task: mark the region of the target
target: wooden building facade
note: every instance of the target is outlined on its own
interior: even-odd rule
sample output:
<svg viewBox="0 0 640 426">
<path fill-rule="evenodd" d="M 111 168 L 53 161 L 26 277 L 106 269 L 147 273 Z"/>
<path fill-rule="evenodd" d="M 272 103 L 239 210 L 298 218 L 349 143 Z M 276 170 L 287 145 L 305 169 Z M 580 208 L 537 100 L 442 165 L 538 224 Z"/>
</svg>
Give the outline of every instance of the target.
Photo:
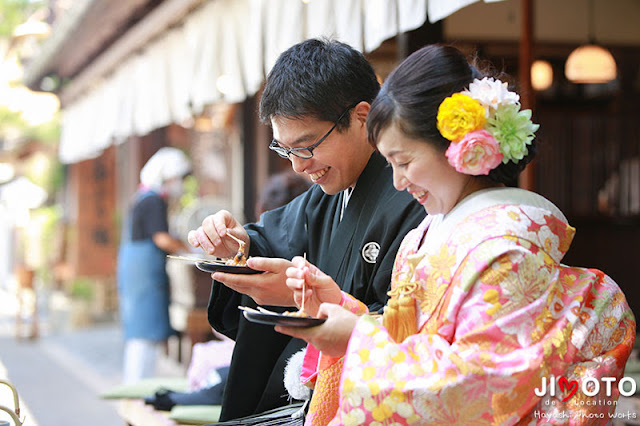
<svg viewBox="0 0 640 426">
<path fill-rule="evenodd" d="M 406 56 L 426 43 L 446 42 L 490 62 L 513 77 L 515 85 L 520 74 L 520 17 L 524 1 L 508 0 L 496 3 L 474 3 L 433 24 L 426 18 L 431 2 L 414 0 L 387 0 L 375 3 L 380 10 L 366 12 L 363 1 L 325 1 L 324 15 L 308 10 L 322 2 L 288 0 L 285 16 L 277 16 L 260 1 L 196 0 L 139 0 L 124 2 L 96 0 L 87 3 L 59 41 L 30 70 L 27 76 L 29 86 L 38 87 L 44 78 L 56 78 L 64 110 L 77 108 L 94 88 L 106 82 L 120 84 L 127 75 L 118 75 L 123 64 L 157 45 L 169 33 L 194 27 L 201 11 L 208 7 L 215 16 L 243 4 L 251 11 L 261 7 L 258 22 L 252 13 L 226 20 L 246 28 L 258 25 L 262 35 L 258 52 L 260 63 L 254 71 L 234 70 L 242 84 L 226 94 L 215 88 L 222 72 L 214 69 L 191 75 L 195 81 L 210 73 L 211 79 L 198 85 L 218 94 L 207 98 L 191 91 L 187 97 L 173 93 L 189 107 L 173 116 L 131 122 L 129 135 L 122 129 L 95 129 L 99 148 L 87 149 L 80 137 L 75 142 L 79 155 L 67 150 L 61 153 L 68 165 L 67 197 L 71 226 L 70 253 L 83 253 L 71 259 L 77 274 L 113 278 L 120 222 L 137 181 L 140 168 L 158 148 L 169 145 L 186 149 L 193 159 L 201 196 L 209 208 L 226 208 L 248 221 L 256 219 L 253 211 L 257 195 L 269 175 L 289 167 L 288 162 L 269 152 L 270 130 L 257 119 L 260 82 L 278 53 L 299 40 L 326 32 L 316 22 L 335 21 L 327 32 L 344 36 L 366 53 L 382 79 Z M 540 123 L 540 152 L 533 166 L 534 189 L 557 204 L 579 231 L 565 263 L 602 268 L 623 287 L 634 310 L 640 310 L 640 290 L 636 290 L 632 254 L 640 232 L 640 121 L 636 118 L 640 100 L 640 31 L 634 22 L 640 15 L 640 7 L 635 0 L 618 0 L 614 6 L 604 0 L 595 1 L 599 18 L 598 42 L 611 50 L 618 64 L 618 78 L 610 84 L 578 85 L 565 80 L 563 66 L 570 51 L 587 40 L 586 0 L 542 1 L 534 3 L 533 59 L 546 59 L 554 68 L 553 86 L 533 95 L 534 121 Z M 216 67 L 216 61 L 194 63 L 189 45 L 176 54 L 192 65 Z M 357 31 L 349 34 L 340 29 L 340 20 L 355 20 Z M 233 49 L 244 45 L 237 39 L 230 39 L 228 33 L 217 41 Z M 369 33 L 368 19 L 379 15 L 379 34 Z M 293 26 L 293 33 L 270 33 L 268 28 Z M 237 51 L 243 66 L 251 66 L 251 56 Z M 105 113 L 102 122 L 117 122 L 117 115 Z M 155 73 L 153 62 L 138 69 Z M 83 264 L 87 252 L 98 258 Z M 153 86 L 140 92 L 155 96 Z M 117 113 L 133 107 L 125 102 Z M 82 121 L 83 114 L 76 114 L 74 122 Z M 211 23 L 227 29 L 219 20 Z M 223 57 L 229 50 L 216 50 Z M 319 16 L 315 21 L 304 16 Z"/>
</svg>

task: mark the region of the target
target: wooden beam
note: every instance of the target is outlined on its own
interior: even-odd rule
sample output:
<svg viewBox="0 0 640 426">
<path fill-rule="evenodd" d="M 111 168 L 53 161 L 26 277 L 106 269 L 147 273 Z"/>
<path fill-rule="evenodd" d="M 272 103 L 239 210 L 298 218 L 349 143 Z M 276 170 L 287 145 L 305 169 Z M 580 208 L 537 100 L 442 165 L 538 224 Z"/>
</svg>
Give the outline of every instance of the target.
<svg viewBox="0 0 640 426">
<path fill-rule="evenodd" d="M 153 39 L 159 36 L 169 28 L 183 21 L 185 16 L 205 0 L 167 0 L 151 12 L 148 16 L 122 36 L 106 51 L 98 57 L 61 92 L 59 97 L 63 106 L 71 103 L 89 88 L 95 81 L 113 71 L 129 56 L 135 52 L 142 49 Z"/>
<path fill-rule="evenodd" d="M 96 56 L 115 38 L 125 31 L 127 27 L 127 21 L 146 8 L 150 0 L 129 0 L 125 2 L 119 2 L 112 0 L 92 1 L 92 6 L 83 17 L 77 28 L 72 34 L 69 41 L 63 45 L 58 54 L 54 56 L 52 65 L 60 78 L 71 78 Z"/>
<path fill-rule="evenodd" d="M 531 83 L 531 69 L 532 57 L 533 35 L 533 0 L 521 0 L 521 28 L 519 54 L 520 101 L 523 109 L 534 109 L 535 97 Z M 521 174 L 519 180 L 519 187 L 533 191 L 535 190 L 535 163 L 530 163 Z"/>
</svg>

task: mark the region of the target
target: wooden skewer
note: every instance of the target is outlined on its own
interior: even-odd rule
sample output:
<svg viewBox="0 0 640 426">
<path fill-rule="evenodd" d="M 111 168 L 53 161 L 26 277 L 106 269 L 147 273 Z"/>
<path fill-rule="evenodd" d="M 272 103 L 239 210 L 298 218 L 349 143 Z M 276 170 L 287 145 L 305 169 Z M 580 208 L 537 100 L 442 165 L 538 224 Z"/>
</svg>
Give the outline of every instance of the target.
<svg viewBox="0 0 640 426">
<path fill-rule="evenodd" d="M 243 247 L 245 244 L 245 242 L 229 233 L 229 231 L 227 231 L 226 234 L 228 236 L 238 243 L 241 246 L 239 247 Z"/>
<path fill-rule="evenodd" d="M 280 313 L 268 310 L 259 306 L 255 309 L 250 307 L 242 306 L 238 306 L 238 309 L 245 311 L 256 313 L 270 314 L 275 315 L 283 315 Z"/>
<path fill-rule="evenodd" d="M 186 261 L 195 262 L 199 262 L 217 264 L 222 264 L 226 263 L 223 260 L 219 259 L 208 259 L 191 257 L 185 256 L 171 255 L 167 255 L 168 259 L 169 258 Z"/>
<path fill-rule="evenodd" d="M 306 290 L 306 277 L 303 281 L 302 292 L 302 300 L 301 307 L 299 312 L 302 313 L 304 313 L 305 298 Z M 306 251 L 303 255 L 303 259 L 306 260 Z"/>
<path fill-rule="evenodd" d="M 258 311 L 259 311 L 263 313 L 270 314 L 279 315 L 283 315 L 280 313 L 268 310 L 259 306 L 257 307 Z"/>
</svg>

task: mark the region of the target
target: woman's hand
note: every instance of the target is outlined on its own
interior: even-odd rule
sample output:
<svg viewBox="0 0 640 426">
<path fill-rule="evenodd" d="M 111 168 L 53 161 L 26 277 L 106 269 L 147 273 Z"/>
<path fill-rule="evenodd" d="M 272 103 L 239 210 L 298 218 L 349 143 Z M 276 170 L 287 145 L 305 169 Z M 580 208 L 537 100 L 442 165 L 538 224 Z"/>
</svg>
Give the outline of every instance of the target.
<svg viewBox="0 0 640 426">
<path fill-rule="evenodd" d="M 295 327 L 275 326 L 275 330 L 281 333 L 302 339 L 311 344 L 328 356 L 336 357 L 340 357 L 345 354 L 352 332 L 359 317 L 358 316 L 336 304 L 322 303 L 318 310 L 318 318 L 328 318 L 323 324 L 309 328 Z"/>
<path fill-rule="evenodd" d="M 232 258 L 238 251 L 238 243 L 226 235 L 229 233 L 245 242 L 245 253 L 249 254 L 249 246 L 250 240 L 246 231 L 240 223 L 226 210 L 221 210 L 214 214 L 206 217 L 198 229 L 189 231 L 188 236 L 189 243 L 194 247 L 200 247 L 208 254 L 217 256 L 223 258 Z"/>
<path fill-rule="evenodd" d="M 301 308 L 303 304 L 302 301 L 304 296 L 304 310 L 309 316 L 317 317 L 319 306 L 323 303 L 328 303 L 339 304 L 342 299 L 342 295 L 341 290 L 331 277 L 327 275 L 306 260 L 301 257 L 294 257 L 292 260 L 292 266 L 286 270 L 287 279 L 286 284 L 293 293 L 293 298 L 297 306 Z"/>
</svg>

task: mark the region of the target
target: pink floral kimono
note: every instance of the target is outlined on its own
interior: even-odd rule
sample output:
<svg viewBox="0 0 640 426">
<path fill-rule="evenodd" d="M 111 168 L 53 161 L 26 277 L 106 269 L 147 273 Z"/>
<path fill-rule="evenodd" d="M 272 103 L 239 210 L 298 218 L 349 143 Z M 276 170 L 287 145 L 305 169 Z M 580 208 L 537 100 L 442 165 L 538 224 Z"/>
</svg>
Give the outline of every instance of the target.
<svg viewBox="0 0 640 426">
<path fill-rule="evenodd" d="M 420 285 L 413 294 L 418 306 L 416 319 L 419 332 L 400 342 L 394 342 L 378 319 L 365 314 L 357 323 L 344 358 L 334 365 L 343 363 L 338 396 L 314 392 L 314 399 L 325 399 L 323 406 L 338 409 L 330 413 L 311 410 L 306 424 L 358 425 L 438 424 L 442 425 L 585 424 L 604 424 L 614 414 L 625 364 L 633 346 L 635 335 L 635 320 L 620 289 L 608 276 L 598 270 L 570 267 L 560 263 L 569 247 L 575 231 L 556 207 L 536 194 L 518 189 L 502 188 L 480 191 L 466 198 L 445 217 L 431 215 L 405 238 L 397 256 L 392 281 L 392 288 L 407 280 Z M 325 360 L 320 369 L 332 364 Z"/>
</svg>

